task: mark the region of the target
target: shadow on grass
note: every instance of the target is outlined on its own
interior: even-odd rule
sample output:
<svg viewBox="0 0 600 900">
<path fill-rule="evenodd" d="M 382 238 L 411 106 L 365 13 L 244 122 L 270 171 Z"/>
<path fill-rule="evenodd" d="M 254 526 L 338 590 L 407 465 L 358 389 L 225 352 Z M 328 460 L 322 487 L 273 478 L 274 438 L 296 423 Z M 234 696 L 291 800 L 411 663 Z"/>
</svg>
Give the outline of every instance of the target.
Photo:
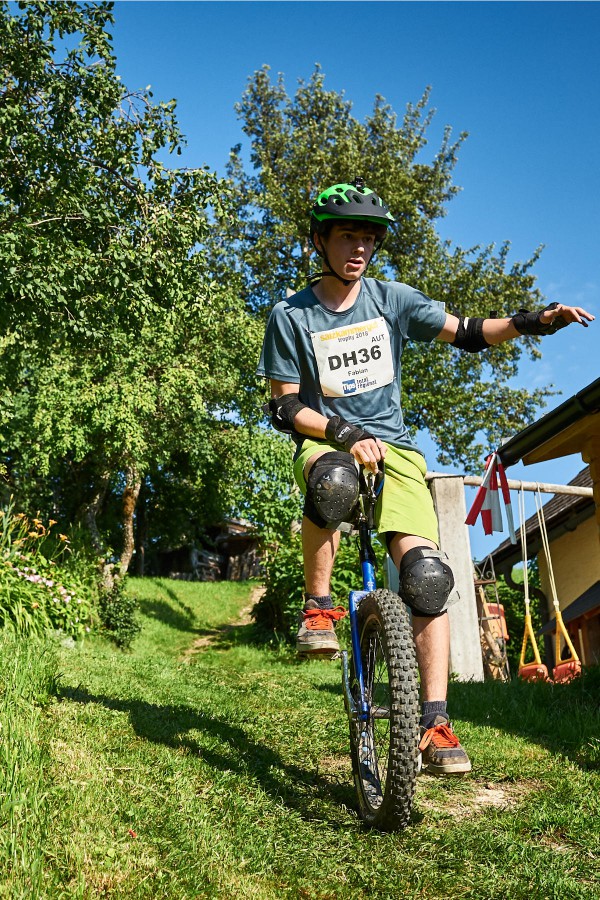
<svg viewBox="0 0 600 900">
<path fill-rule="evenodd" d="M 187 615 L 187 613 L 174 608 L 169 602 L 160 600 L 154 600 L 140 599 L 139 604 L 140 612 L 145 616 L 159 621 L 163 624 L 182 632 L 198 633 L 198 629 L 196 626 L 196 619 L 194 615 Z"/>
<path fill-rule="evenodd" d="M 553 753 L 565 756 L 583 770 L 600 770 L 600 666 L 585 670 L 582 677 L 569 684 L 559 685 L 540 683 L 535 684 L 514 680 L 508 683 L 496 682 L 453 682 L 448 687 L 448 707 L 451 717 L 468 721 L 478 726 L 492 728 L 504 733 L 524 738 L 543 747 Z M 328 683 L 314 685 L 315 690 L 333 694 L 342 693 L 339 685 Z"/>
<path fill-rule="evenodd" d="M 584 671 L 583 676 L 569 684 L 559 685 L 540 683 L 527 683 L 516 679 L 510 682 L 462 683 L 454 682 L 449 685 L 449 708 L 453 716 L 469 721 L 476 725 L 492 727 L 500 731 L 523 737 L 542 746 L 555 754 L 562 754 L 583 770 L 600 770 L 600 667 Z"/>
<path fill-rule="evenodd" d="M 197 756 L 216 770 L 255 777 L 269 795 L 297 811 L 307 820 L 325 821 L 330 827 L 347 830 L 348 824 L 342 813 L 337 817 L 327 815 L 328 804 L 334 804 L 337 808 L 355 809 L 355 796 L 351 785 L 335 776 L 288 763 L 274 750 L 254 740 L 248 731 L 223 719 L 183 705 L 160 705 L 134 699 L 127 700 L 100 694 L 93 694 L 81 687 L 71 688 L 62 686 L 58 691 L 59 700 L 83 704 L 97 704 L 109 709 L 127 713 L 135 733 L 144 740 L 178 750 L 184 749 Z M 189 735 L 197 730 L 210 739 L 202 743 Z"/>
<path fill-rule="evenodd" d="M 148 579 L 149 583 L 154 585 L 159 591 L 167 595 L 169 599 L 140 597 L 138 601 L 141 613 L 149 618 L 153 618 L 174 629 L 185 632 L 199 633 L 197 616 L 192 607 L 182 601 L 175 590 L 163 581 L 155 579 Z"/>
</svg>

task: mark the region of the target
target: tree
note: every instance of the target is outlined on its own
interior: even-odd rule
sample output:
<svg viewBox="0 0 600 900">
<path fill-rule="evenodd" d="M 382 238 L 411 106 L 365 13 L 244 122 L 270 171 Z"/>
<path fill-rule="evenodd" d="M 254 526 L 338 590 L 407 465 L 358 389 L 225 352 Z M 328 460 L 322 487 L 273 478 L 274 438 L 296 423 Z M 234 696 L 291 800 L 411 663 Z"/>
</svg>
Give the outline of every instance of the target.
<svg viewBox="0 0 600 900">
<path fill-rule="evenodd" d="M 219 282 L 212 278 L 206 248 L 212 230 L 233 214 L 228 183 L 205 169 L 173 168 L 162 161 L 166 154 L 179 155 L 183 139 L 175 115 L 175 101 L 154 104 L 150 90 L 132 93 L 120 82 L 111 45 L 112 3 L 20 3 L 14 15 L 6 2 L 0 5 L 0 320 L 1 452 L 13 486 L 32 507 L 44 498 L 74 518 L 76 508 L 99 551 L 104 538 L 96 520 L 111 490 L 121 493 L 119 572 L 126 572 L 133 550 L 133 516 L 146 473 L 171 466 L 182 456 L 198 470 L 211 449 L 252 407 L 253 370 L 260 343 L 259 330 L 245 309 L 235 276 Z"/>
<path fill-rule="evenodd" d="M 416 104 L 408 104 L 401 122 L 380 95 L 376 97 L 372 114 L 362 123 L 351 115 L 351 103 L 342 95 L 325 89 L 325 77 L 318 66 L 307 82 L 301 81 L 293 99 L 287 94 L 282 75 L 273 83 L 267 66 L 253 75 L 237 109 L 250 145 L 249 166 L 246 170 L 241 144 L 232 151 L 228 170 L 236 188 L 236 214 L 215 237 L 218 245 L 214 256 L 223 270 L 235 270 L 242 278 L 246 303 L 258 316 L 264 316 L 287 289 L 303 288 L 311 271 L 318 270 L 318 260 L 312 252 L 309 237 L 309 210 L 320 188 L 363 174 L 385 199 L 397 221 L 369 272 L 413 284 L 434 298 L 444 301 L 449 312 L 487 316 L 492 308 L 502 315 L 543 302 L 531 271 L 540 251 L 523 263 L 508 264 L 509 245 L 453 249 L 439 238 L 434 226 L 459 188 L 451 181 L 465 133 L 453 141 L 451 129 L 447 127 L 440 146 L 430 162 L 421 161 L 432 116 L 428 89 Z M 415 429 L 427 429 L 438 445 L 440 461 L 480 466 L 483 453 L 532 419 L 548 391 L 519 389 L 510 386 L 523 350 L 537 357 L 536 339 L 526 338 L 491 349 L 484 354 L 458 354 L 449 346 L 413 346 L 403 362 L 403 401 L 407 422 Z"/>
</svg>

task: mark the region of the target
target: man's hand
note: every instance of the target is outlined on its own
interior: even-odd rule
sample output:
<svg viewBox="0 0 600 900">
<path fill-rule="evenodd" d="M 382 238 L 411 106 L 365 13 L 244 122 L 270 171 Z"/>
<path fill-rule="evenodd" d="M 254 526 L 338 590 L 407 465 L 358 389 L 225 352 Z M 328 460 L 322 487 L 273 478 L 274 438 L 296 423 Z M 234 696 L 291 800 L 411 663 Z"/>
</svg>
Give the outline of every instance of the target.
<svg viewBox="0 0 600 900">
<path fill-rule="evenodd" d="M 595 316 L 591 314 L 581 307 L 568 306 L 558 303 L 552 309 L 546 308 L 540 315 L 540 321 L 542 325 L 547 326 L 552 324 L 560 317 L 566 325 L 576 322 L 588 328 L 588 321 L 594 321 Z"/>
<path fill-rule="evenodd" d="M 376 474 L 378 469 L 378 462 L 384 459 L 387 451 L 387 448 L 379 438 L 366 438 L 355 442 L 349 451 L 359 464 L 364 466 Z"/>
<path fill-rule="evenodd" d="M 360 426 L 349 423 L 337 416 L 333 416 L 328 420 L 324 435 L 328 440 L 341 446 L 344 450 L 352 455 L 359 464 L 368 467 L 375 475 L 378 462 L 384 458 L 387 449 L 380 439 L 367 432 Z"/>
</svg>

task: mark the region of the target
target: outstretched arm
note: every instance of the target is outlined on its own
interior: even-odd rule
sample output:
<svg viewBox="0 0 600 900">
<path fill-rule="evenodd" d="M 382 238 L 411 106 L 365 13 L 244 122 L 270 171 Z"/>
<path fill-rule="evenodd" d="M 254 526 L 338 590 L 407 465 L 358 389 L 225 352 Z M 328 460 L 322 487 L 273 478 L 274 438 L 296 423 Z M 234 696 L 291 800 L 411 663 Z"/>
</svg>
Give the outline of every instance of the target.
<svg viewBox="0 0 600 900">
<path fill-rule="evenodd" d="M 540 335 L 551 334 L 563 327 L 576 322 L 586 327 L 595 317 L 581 307 L 568 306 L 554 302 L 544 309 L 535 313 L 521 312 L 511 317 L 479 319 L 459 317 L 447 313 L 445 324 L 436 339 L 454 344 L 460 349 L 476 352 L 518 337 L 522 334 Z"/>
</svg>

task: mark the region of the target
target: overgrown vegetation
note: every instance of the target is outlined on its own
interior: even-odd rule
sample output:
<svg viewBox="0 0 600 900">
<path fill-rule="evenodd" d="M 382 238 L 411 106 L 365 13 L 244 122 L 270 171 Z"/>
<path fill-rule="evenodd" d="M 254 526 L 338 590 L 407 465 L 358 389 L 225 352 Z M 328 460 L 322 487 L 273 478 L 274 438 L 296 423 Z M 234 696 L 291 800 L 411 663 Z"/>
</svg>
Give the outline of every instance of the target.
<svg viewBox="0 0 600 900">
<path fill-rule="evenodd" d="M 0 896 L 20 900 L 44 896 L 45 873 L 48 861 L 44 850 L 52 816 L 48 798 L 51 789 L 49 769 L 50 750 L 43 722 L 48 704 L 56 697 L 57 651 L 50 643 L 31 638 L 20 638 L 5 630 L 0 635 L 0 813 L 2 825 L 0 829 Z"/>
<path fill-rule="evenodd" d="M 119 647 L 123 649 L 129 649 L 136 636 L 140 633 L 141 629 L 138 614 L 138 603 L 135 597 L 127 591 L 127 580 L 119 579 L 109 588 L 99 590 L 98 610 L 102 628 L 110 639 Z"/>
<path fill-rule="evenodd" d="M 357 818 L 338 663 L 298 663 L 286 649 L 269 650 L 254 643 L 254 626 L 238 613 L 249 604 L 251 585 L 197 584 L 148 579 L 131 581 L 144 617 L 144 629 L 128 655 L 96 637 L 78 649 L 58 648 L 60 681 L 55 691 L 56 651 L 6 639 L 0 651 L 1 788 L 4 827 L 0 831 L 0 896 L 26 900 L 106 897 L 157 900 L 328 898 L 435 900 L 454 895 L 471 900 L 596 900 L 600 883 L 600 672 L 590 671 L 571 685 L 450 684 L 450 707 L 455 725 L 474 762 L 473 775 L 459 780 L 420 776 L 412 822 L 405 833 L 388 835 L 365 831 Z"/>
<path fill-rule="evenodd" d="M 54 527 L 57 523 L 52 520 L 45 524 L 38 517 L 30 520 L 10 504 L 6 509 L 0 509 L 0 628 L 21 635 L 42 636 L 50 631 L 61 637 L 81 638 L 93 628 L 96 617 L 96 572 L 93 563 L 82 554 L 73 553 L 67 536 L 56 532 Z"/>
</svg>

